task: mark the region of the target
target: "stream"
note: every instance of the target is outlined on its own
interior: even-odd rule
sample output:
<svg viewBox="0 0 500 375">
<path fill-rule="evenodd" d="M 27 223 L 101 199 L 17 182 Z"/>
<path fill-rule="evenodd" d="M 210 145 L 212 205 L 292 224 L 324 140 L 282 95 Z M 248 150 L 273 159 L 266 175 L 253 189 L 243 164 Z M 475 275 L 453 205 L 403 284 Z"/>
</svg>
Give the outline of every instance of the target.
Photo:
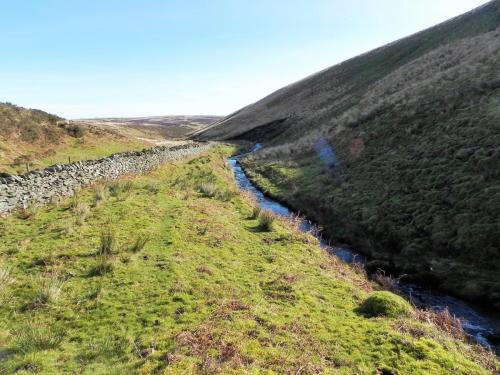
<svg viewBox="0 0 500 375">
<path fill-rule="evenodd" d="M 480 344 L 500 354 L 500 316 L 482 310 L 451 296 L 437 293 L 415 285 L 398 282 L 397 287 L 417 306 L 423 308 L 430 308 L 436 311 L 447 310 L 461 320 L 463 329 Z M 252 183 L 245 173 L 238 160 L 245 155 L 259 150 L 262 146 L 258 143 L 249 152 L 229 158 L 228 162 L 233 171 L 238 187 L 247 191 L 254 196 L 261 208 L 267 210 L 284 217 L 295 215 L 293 211 L 282 204 L 267 196 Z M 366 260 L 364 256 L 352 249 L 332 246 L 314 229 L 316 225 L 305 219 L 300 219 L 300 229 L 305 232 L 315 233 L 322 247 L 331 254 L 350 264 L 355 263 L 363 265 Z"/>
</svg>

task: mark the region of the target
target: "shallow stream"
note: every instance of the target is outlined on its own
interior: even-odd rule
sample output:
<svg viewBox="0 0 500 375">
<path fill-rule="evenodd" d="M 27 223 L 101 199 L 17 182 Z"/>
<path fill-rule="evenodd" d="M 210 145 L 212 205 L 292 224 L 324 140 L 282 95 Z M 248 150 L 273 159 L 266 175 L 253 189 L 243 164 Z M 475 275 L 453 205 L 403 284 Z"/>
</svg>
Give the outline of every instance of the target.
<svg viewBox="0 0 500 375">
<path fill-rule="evenodd" d="M 485 312 L 451 296 L 440 294 L 415 285 L 399 282 L 398 286 L 403 293 L 408 296 L 415 305 L 425 308 L 430 308 L 436 311 L 441 311 L 446 309 L 462 321 L 462 325 L 465 331 L 470 335 L 480 344 L 500 353 L 500 316 Z M 261 208 L 285 217 L 295 215 L 293 211 L 282 204 L 267 196 L 252 183 L 245 173 L 238 160 L 247 153 L 227 159 L 233 171 L 239 188 L 247 191 L 254 196 Z M 365 264 L 365 257 L 353 249 L 330 246 L 318 232 L 317 236 L 323 248 L 333 255 L 348 263 Z M 312 223 L 302 218 L 300 228 L 305 232 L 316 232 Z M 258 143 L 249 153 L 254 152 L 262 147 Z"/>
</svg>

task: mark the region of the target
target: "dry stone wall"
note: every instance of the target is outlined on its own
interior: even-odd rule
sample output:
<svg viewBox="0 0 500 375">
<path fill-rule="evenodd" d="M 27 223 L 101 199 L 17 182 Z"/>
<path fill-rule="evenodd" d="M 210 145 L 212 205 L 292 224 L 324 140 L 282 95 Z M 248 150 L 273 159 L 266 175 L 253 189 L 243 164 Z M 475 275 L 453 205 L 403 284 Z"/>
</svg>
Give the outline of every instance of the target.
<svg viewBox="0 0 500 375">
<path fill-rule="evenodd" d="M 83 161 L 61 165 L 56 165 L 22 175 L 10 175 L 4 174 L 0 176 L 0 214 L 5 214 L 17 208 L 26 208 L 34 204 L 41 204 L 49 201 L 54 197 L 73 195 L 76 189 L 102 179 L 114 179 L 123 174 L 141 174 L 156 168 L 165 162 L 177 160 L 186 156 L 197 154 L 206 150 L 211 146 L 207 143 L 198 143 L 192 142 L 177 146 L 162 146 L 135 152 L 118 153 L 102 159 Z"/>
</svg>

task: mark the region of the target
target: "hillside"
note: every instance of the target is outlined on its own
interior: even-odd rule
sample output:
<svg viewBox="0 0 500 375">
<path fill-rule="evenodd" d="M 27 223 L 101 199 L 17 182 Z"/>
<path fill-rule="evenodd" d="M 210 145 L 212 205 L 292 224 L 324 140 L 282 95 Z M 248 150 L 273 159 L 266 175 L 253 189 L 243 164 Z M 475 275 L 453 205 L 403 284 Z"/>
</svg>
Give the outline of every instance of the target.
<svg viewBox="0 0 500 375">
<path fill-rule="evenodd" d="M 202 139 L 234 139 L 253 129 L 264 126 L 285 133 L 282 138 L 295 138 L 304 136 L 306 132 L 326 126 L 339 127 L 338 121 L 347 122 L 354 122 L 377 111 L 386 110 L 385 106 L 397 104 L 402 100 L 401 96 L 411 97 L 419 87 L 435 83 L 443 84 L 456 78 L 457 72 L 461 78 L 482 82 L 487 78 L 497 78 L 496 59 L 494 54 L 498 46 L 498 40 L 495 30 L 500 26 L 500 1 L 494 0 L 478 9 L 432 28 L 354 58 L 283 88 L 255 103 L 236 112 L 206 129 L 194 133 L 193 136 Z M 488 76 L 487 72 L 477 72 L 480 68 L 485 69 L 487 64 L 492 77 Z M 488 63 L 480 61 L 488 55 Z M 406 70 L 406 75 L 402 77 L 401 70 Z M 481 51 L 478 56 L 473 56 L 476 51 Z M 477 63 L 482 65 L 477 67 L 470 63 Z M 467 71 L 460 71 L 465 67 L 469 67 Z M 468 61 L 460 61 L 465 56 Z M 266 132 L 263 127 L 259 132 Z"/>
<path fill-rule="evenodd" d="M 73 161 L 97 158 L 121 151 L 143 148 L 147 143 L 138 140 L 129 138 L 112 131 L 72 121 L 68 121 L 58 116 L 47 113 L 40 110 L 23 108 L 9 103 L 0 103 L 0 172 L 19 173 L 25 173 L 28 163 L 30 169 L 34 169 L 57 163 L 65 163 L 69 160 Z"/>
<path fill-rule="evenodd" d="M 215 116 L 155 116 L 153 117 L 121 118 L 108 118 L 86 119 L 79 120 L 83 123 L 98 126 L 104 129 L 111 129 L 117 132 L 125 135 L 147 140 L 156 144 L 171 140 L 180 139 L 184 138 L 187 134 L 201 130 L 222 118 Z"/>
<path fill-rule="evenodd" d="M 146 175 L 132 176 L 82 189 L 77 195 L 29 212 L 22 211 L 0 221 L 0 321 L 1 373 L 161 374 L 327 373 L 338 374 L 489 374 L 499 370 L 498 358 L 467 341 L 449 316 L 415 310 L 406 302 L 369 281 L 361 270 L 344 264 L 324 251 L 313 236 L 298 231 L 293 221 L 273 219 L 256 210 L 255 202 L 237 190 L 231 170 L 224 160 L 236 150 L 229 147 L 218 147 L 201 156 L 168 164 Z"/>
<path fill-rule="evenodd" d="M 405 274 L 408 281 L 418 281 L 500 310 L 500 243 L 500 187 L 500 1 L 496 0 L 462 16 L 347 61 L 286 87 L 224 119 L 203 131 L 193 134 L 197 139 L 242 139 L 264 142 L 264 149 L 243 161 L 244 166 L 253 179 L 268 192 L 319 222 L 333 239 L 350 244 L 370 256 L 370 269 L 380 268 L 397 275 Z"/>
</svg>

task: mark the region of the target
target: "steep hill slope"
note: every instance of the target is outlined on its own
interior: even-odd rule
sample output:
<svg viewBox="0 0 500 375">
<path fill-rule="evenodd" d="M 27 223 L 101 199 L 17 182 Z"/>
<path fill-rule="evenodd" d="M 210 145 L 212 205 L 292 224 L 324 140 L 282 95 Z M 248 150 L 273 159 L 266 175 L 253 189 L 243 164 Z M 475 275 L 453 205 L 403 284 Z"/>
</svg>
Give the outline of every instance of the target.
<svg viewBox="0 0 500 375">
<path fill-rule="evenodd" d="M 496 30 L 500 25 L 500 1 L 495 0 L 471 12 L 419 33 L 354 58 L 281 89 L 258 102 L 242 109 L 210 127 L 193 134 L 194 137 L 204 139 L 229 139 L 240 137 L 247 132 L 258 127 L 273 124 L 281 131 L 286 131 L 284 137 L 289 138 L 301 137 L 307 131 L 325 126 L 338 127 L 339 120 L 347 120 L 345 115 L 350 115 L 353 120 L 371 112 L 376 108 L 380 109 L 387 99 L 387 95 L 405 94 L 412 85 L 404 80 L 408 77 L 385 78 L 402 67 L 416 65 L 424 72 L 430 63 L 442 76 L 460 65 L 465 66 L 471 63 L 480 63 L 484 56 L 471 56 L 465 65 L 461 60 L 452 59 L 461 57 L 448 55 L 470 52 L 470 45 L 462 45 L 461 40 L 476 43 L 475 49 L 486 55 L 498 48 L 498 38 L 494 32 L 487 37 L 474 41 L 474 37 Z M 474 67 L 470 66 L 468 72 L 460 72 L 462 77 L 466 77 Z M 494 63 L 490 70 L 492 74 L 499 72 Z M 428 59 L 416 60 L 434 51 Z M 420 81 L 421 77 L 414 75 L 413 80 Z M 455 76 L 447 76 L 446 80 L 453 80 Z M 366 108 L 367 99 L 370 103 L 370 109 Z M 495 62 L 495 56 L 491 56 L 491 61 Z"/>
<path fill-rule="evenodd" d="M 28 163 L 30 168 L 37 168 L 56 163 L 67 162 L 69 158 L 73 161 L 100 157 L 117 152 L 144 147 L 146 143 L 120 135 L 115 132 L 76 122 L 66 120 L 58 116 L 47 113 L 40 110 L 23 108 L 9 103 L 0 103 L 0 172 L 6 172 L 13 173 L 26 171 L 26 167 Z"/>
<path fill-rule="evenodd" d="M 253 179 L 269 192 L 320 222 L 335 239 L 354 245 L 371 257 L 373 269 L 380 268 L 447 290 L 466 298 L 483 302 L 500 309 L 500 244 L 500 58 L 500 1 L 492 1 L 481 8 L 430 29 L 348 61 L 282 89 L 259 102 L 243 109 L 193 137 L 204 139 L 224 139 L 239 138 L 264 141 L 266 147 L 243 163 Z"/>
</svg>

